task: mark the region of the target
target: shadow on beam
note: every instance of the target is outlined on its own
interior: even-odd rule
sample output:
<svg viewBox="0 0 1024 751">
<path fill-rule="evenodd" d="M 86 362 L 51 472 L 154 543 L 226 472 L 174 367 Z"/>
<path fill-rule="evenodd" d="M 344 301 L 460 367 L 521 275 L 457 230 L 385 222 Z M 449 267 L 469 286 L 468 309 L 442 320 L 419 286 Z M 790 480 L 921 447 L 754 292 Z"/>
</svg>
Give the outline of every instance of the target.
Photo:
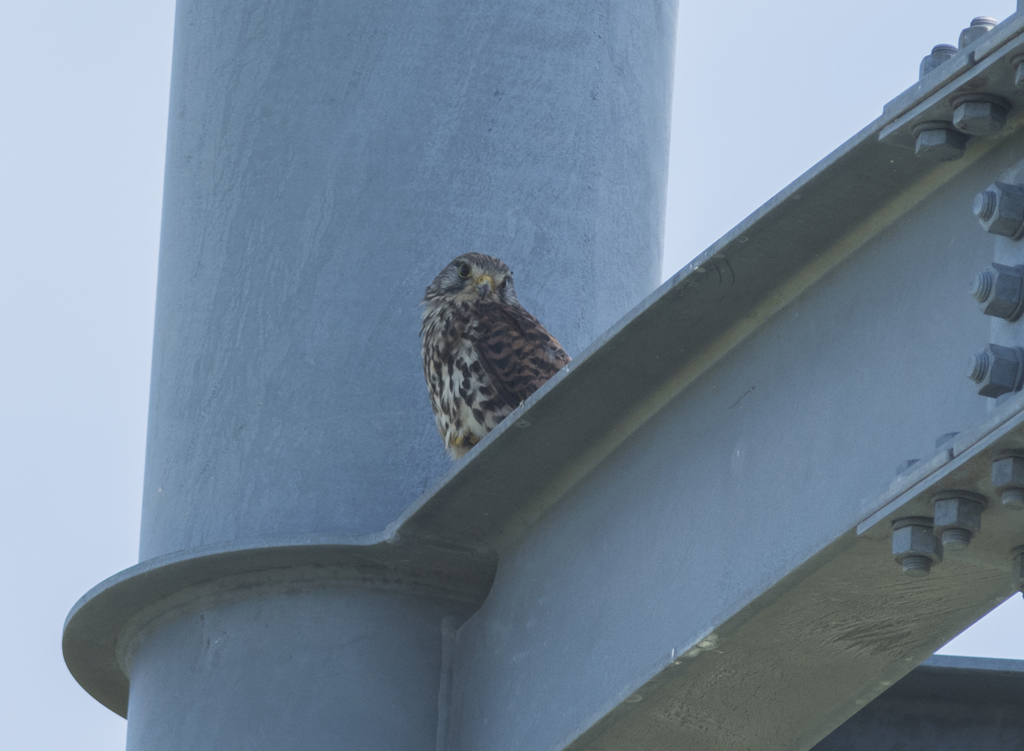
<svg viewBox="0 0 1024 751">
<path fill-rule="evenodd" d="M 977 751 L 1018 751 L 1024 743 L 1024 660 L 1011 660 L 937 656 L 928 660 L 878 697 L 814 747 L 814 751 L 958 751 L 968 748 Z"/>
</svg>

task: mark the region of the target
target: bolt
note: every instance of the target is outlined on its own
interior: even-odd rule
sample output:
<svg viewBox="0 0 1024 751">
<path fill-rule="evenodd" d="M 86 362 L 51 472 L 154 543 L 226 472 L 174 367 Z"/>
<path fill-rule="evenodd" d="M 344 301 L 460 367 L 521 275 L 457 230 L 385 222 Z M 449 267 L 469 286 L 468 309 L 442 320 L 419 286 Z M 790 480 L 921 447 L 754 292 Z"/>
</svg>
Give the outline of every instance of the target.
<svg viewBox="0 0 1024 751">
<path fill-rule="evenodd" d="M 973 211 L 983 229 L 987 232 L 1008 237 L 1017 240 L 1024 234 L 1024 188 L 1018 185 L 999 182 L 994 182 L 983 191 L 976 195 L 973 206 Z"/>
<path fill-rule="evenodd" d="M 1012 561 L 1011 568 L 1011 575 L 1013 587 L 1017 590 L 1024 592 L 1024 546 L 1017 546 L 1011 552 L 1011 557 Z"/>
<path fill-rule="evenodd" d="M 997 194 L 991 190 L 986 190 L 976 195 L 973 206 L 973 212 L 980 221 L 987 221 L 994 216 L 997 205 Z"/>
<path fill-rule="evenodd" d="M 1001 264 L 994 263 L 976 275 L 969 290 L 970 294 L 977 300 L 984 314 L 1012 321 L 1018 320 L 1024 312 L 1024 266 L 1009 267 Z M 989 194 L 978 194 L 983 197 Z M 988 199 L 982 198 L 982 202 Z"/>
<path fill-rule="evenodd" d="M 992 481 L 993 489 L 999 494 L 1003 506 L 1013 510 L 1024 510 L 1024 452 L 1016 451 L 1010 451 L 997 455 L 992 464 Z"/>
<path fill-rule="evenodd" d="M 953 108 L 952 124 L 959 130 L 972 135 L 985 136 L 994 134 L 1005 125 L 1007 113 L 1012 105 L 1009 101 L 999 96 L 982 93 L 974 93 L 956 97 L 951 103 Z"/>
<path fill-rule="evenodd" d="M 933 531 L 933 519 L 926 517 L 907 517 L 893 522 L 892 553 L 897 563 L 901 565 L 905 574 L 914 577 L 923 577 L 929 573 L 933 564 L 942 561 L 942 544 Z"/>
<path fill-rule="evenodd" d="M 942 162 L 954 161 L 962 157 L 966 147 L 968 136 L 960 131 L 956 130 L 951 122 L 945 121 L 925 121 L 913 127 L 913 134 L 916 140 L 915 145 L 915 152 L 918 156 L 931 161 Z"/>
<path fill-rule="evenodd" d="M 924 57 L 921 62 L 919 70 L 919 79 L 924 78 L 927 74 L 952 57 L 958 51 L 955 46 L 947 44 L 940 44 L 933 47 L 931 54 Z"/>
<path fill-rule="evenodd" d="M 1024 350 L 1016 347 L 1011 348 L 990 344 L 985 351 L 972 356 L 971 367 L 968 377 L 979 386 L 978 395 L 994 398 L 1021 389 L 1024 372 Z"/>
<path fill-rule="evenodd" d="M 981 515 L 987 505 L 987 499 L 979 494 L 968 491 L 944 491 L 933 496 L 932 500 L 934 511 L 934 533 L 941 537 L 943 550 L 953 552 L 960 552 L 968 547 L 974 535 L 981 530 Z"/>
<path fill-rule="evenodd" d="M 959 48 L 962 49 L 975 41 L 988 32 L 997 25 L 997 21 L 990 17 L 981 16 L 975 18 L 971 21 L 970 26 L 962 30 L 959 39 Z"/>
</svg>

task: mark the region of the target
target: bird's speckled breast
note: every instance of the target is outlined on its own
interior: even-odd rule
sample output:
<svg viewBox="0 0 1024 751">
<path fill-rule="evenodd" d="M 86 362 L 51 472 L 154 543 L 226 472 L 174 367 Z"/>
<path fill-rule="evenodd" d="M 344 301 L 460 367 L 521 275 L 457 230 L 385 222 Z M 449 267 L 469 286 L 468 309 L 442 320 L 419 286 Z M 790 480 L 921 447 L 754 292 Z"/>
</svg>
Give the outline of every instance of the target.
<svg viewBox="0 0 1024 751">
<path fill-rule="evenodd" d="M 460 458 L 512 411 L 513 407 L 496 398 L 496 389 L 491 376 L 480 360 L 472 335 L 479 322 L 473 314 L 473 306 L 466 303 L 446 306 L 433 305 L 424 313 L 422 351 L 425 374 L 436 424 L 448 452 L 455 458 Z"/>
</svg>

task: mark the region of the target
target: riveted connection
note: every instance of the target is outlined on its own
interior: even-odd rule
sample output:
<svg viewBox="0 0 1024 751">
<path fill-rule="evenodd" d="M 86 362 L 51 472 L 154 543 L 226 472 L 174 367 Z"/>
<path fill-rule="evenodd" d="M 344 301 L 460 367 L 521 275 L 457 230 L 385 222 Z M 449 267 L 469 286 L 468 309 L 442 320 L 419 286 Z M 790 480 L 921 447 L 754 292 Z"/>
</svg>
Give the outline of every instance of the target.
<svg viewBox="0 0 1024 751">
<path fill-rule="evenodd" d="M 970 491 L 944 491 L 933 496 L 932 500 L 934 512 L 934 534 L 940 537 L 943 550 L 955 553 L 967 548 L 973 538 L 981 529 L 981 515 L 989 502 L 984 496 Z"/>
<path fill-rule="evenodd" d="M 1024 234 L 1024 189 L 1019 185 L 998 182 L 994 182 L 985 190 L 976 195 L 973 206 L 973 212 L 984 230 L 990 233 L 1018 239 Z"/>
<path fill-rule="evenodd" d="M 994 460 L 992 466 L 992 484 L 994 489 L 999 496 L 1004 507 L 1015 510 L 1024 510 L 1024 451 L 1000 453 Z"/>
<path fill-rule="evenodd" d="M 957 53 L 957 47 L 947 44 L 940 44 L 933 47 L 931 53 L 922 59 L 919 70 L 919 78 L 923 78 L 929 73 Z"/>
<path fill-rule="evenodd" d="M 983 314 L 1012 321 L 1018 320 L 1024 312 L 1024 266 L 1010 266 L 994 263 L 976 275 L 969 289 L 970 293 L 978 302 Z"/>
<path fill-rule="evenodd" d="M 1017 546 L 1011 552 L 1011 575 L 1014 588 L 1020 591 L 1024 592 L 1024 546 Z"/>
<path fill-rule="evenodd" d="M 953 109 L 952 125 L 959 130 L 972 135 L 981 136 L 992 135 L 1001 129 L 1005 124 L 1011 103 L 1004 98 L 996 95 L 983 93 L 972 93 L 958 96 L 951 102 Z"/>
<path fill-rule="evenodd" d="M 968 135 L 956 129 L 950 121 L 925 121 L 914 126 L 913 133 L 915 140 L 915 153 L 920 157 L 930 161 L 943 162 L 955 161 L 963 156 L 968 139 Z"/>
<path fill-rule="evenodd" d="M 1021 389 L 1024 378 L 1024 350 L 1017 347 L 1012 348 L 994 344 L 989 344 L 986 350 L 972 356 L 968 377 L 978 385 L 978 395 L 995 398 Z"/>
<path fill-rule="evenodd" d="M 959 39 L 959 48 L 962 49 L 993 29 L 997 25 L 997 21 L 992 17 L 981 16 L 973 19 L 968 27 L 961 31 Z"/>
<path fill-rule="evenodd" d="M 933 519 L 926 517 L 906 517 L 892 522 L 892 553 L 897 563 L 901 565 L 905 574 L 914 577 L 923 577 L 929 573 L 933 565 L 942 561 L 942 543 L 934 534 Z"/>
</svg>

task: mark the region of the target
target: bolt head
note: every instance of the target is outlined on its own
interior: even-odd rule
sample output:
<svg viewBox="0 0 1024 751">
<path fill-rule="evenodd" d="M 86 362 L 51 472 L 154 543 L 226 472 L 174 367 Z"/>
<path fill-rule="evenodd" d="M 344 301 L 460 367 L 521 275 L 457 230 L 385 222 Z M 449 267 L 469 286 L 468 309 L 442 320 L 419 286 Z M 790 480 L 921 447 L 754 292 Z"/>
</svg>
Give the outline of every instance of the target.
<svg viewBox="0 0 1024 751">
<path fill-rule="evenodd" d="M 919 69 L 919 78 L 924 78 L 926 75 L 956 54 L 957 50 L 956 46 L 945 44 L 940 44 L 933 47 L 931 53 L 922 59 Z"/>
<path fill-rule="evenodd" d="M 985 34 L 997 25 L 996 21 L 989 17 L 978 17 L 973 19 L 970 26 L 962 30 L 959 39 L 959 47 L 962 49 L 972 43 Z"/>
<path fill-rule="evenodd" d="M 968 100 L 958 104 L 953 113 L 953 124 L 958 130 L 972 135 L 985 136 L 993 134 L 1000 130 L 1005 124 L 1007 115 L 1007 108 L 994 101 L 972 101 Z"/>
<path fill-rule="evenodd" d="M 1011 267 L 994 263 L 978 274 L 971 289 L 972 295 L 978 300 L 981 312 L 987 315 L 1013 321 L 1019 320 L 1024 309 L 1024 267 Z"/>
<path fill-rule="evenodd" d="M 926 122 L 915 128 L 914 133 L 916 138 L 915 153 L 920 157 L 930 161 L 941 162 L 954 161 L 962 157 L 965 151 L 968 138 L 966 134 L 954 129 L 951 123 L 943 122 L 936 123 Z"/>
<path fill-rule="evenodd" d="M 935 534 L 931 519 L 926 517 L 909 517 L 893 522 L 892 545 L 892 553 L 896 562 L 904 567 L 904 571 L 909 575 L 926 575 L 930 569 L 930 564 L 942 561 L 942 543 Z M 924 565 L 922 559 L 928 560 L 928 565 Z"/>
<path fill-rule="evenodd" d="M 973 356 L 969 377 L 978 384 L 978 395 L 995 398 L 1004 394 L 1020 390 L 1024 359 L 1024 350 L 990 344 L 985 351 Z"/>
<path fill-rule="evenodd" d="M 985 232 L 1018 239 L 1024 228 L 1024 190 L 1020 186 L 999 182 L 995 182 L 977 196 L 974 205 L 974 212 Z"/>
<path fill-rule="evenodd" d="M 1024 488 L 1024 452 L 1018 453 L 1014 452 L 1001 455 L 996 457 L 992 464 L 992 484 L 994 489 L 999 490 L 1010 487 Z"/>
<path fill-rule="evenodd" d="M 952 551 L 960 550 L 966 548 L 974 534 L 981 530 L 981 515 L 987 504 L 987 500 L 984 496 L 968 491 L 950 491 L 937 494 L 933 497 L 934 515 L 933 519 L 935 534 L 942 537 L 943 548 Z"/>
</svg>

